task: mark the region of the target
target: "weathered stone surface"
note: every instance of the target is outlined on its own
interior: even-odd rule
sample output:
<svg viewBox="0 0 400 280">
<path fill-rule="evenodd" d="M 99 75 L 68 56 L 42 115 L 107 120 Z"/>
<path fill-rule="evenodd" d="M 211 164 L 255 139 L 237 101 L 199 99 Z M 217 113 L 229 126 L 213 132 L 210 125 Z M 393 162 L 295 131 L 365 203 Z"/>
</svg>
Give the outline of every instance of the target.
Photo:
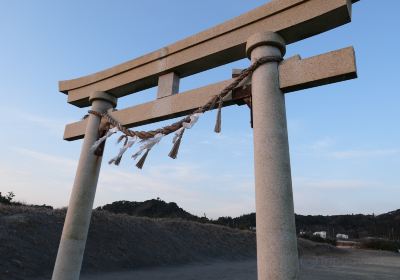
<svg viewBox="0 0 400 280">
<path fill-rule="evenodd" d="M 179 77 L 176 73 L 172 72 L 166 74 L 159 77 L 158 84 L 157 98 L 161 98 L 169 96 L 175 94 L 179 92 Z"/>
<path fill-rule="evenodd" d="M 68 95 L 68 102 L 80 107 L 89 106 L 88 96 L 95 91 L 106 91 L 117 97 L 124 96 L 157 85 L 158 77 L 170 72 L 177 72 L 181 78 L 246 57 L 245 44 L 249 35 L 267 30 L 277 32 L 284 38 L 286 43 L 289 44 L 323 32 L 349 22 L 351 18 L 351 0 L 281 0 L 270 2 L 245 14 L 156 51 L 100 72 L 73 80 L 59 82 L 59 89 Z"/>
<path fill-rule="evenodd" d="M 293 280 L 297 279 L 299 269 L 293 199 L 286 114 L 285 103 L 285 97 L 280 88 L 279 79 L 279 70 L 276 62 L 262 65 L 253 72 L 252 79 L 252 95 L 253 129 L 255 186 L 256 202 L 257 280 Z M 281 37 L 275 33 L 269 32 L 264 32 L 250 36 L 246 46 L 252 62 L 264 56 L 281 56 L 285 51 L 284 43 Z"/>
<path fill-rule="evenodd" d="M 284 61 L 280 65 L 279 69 L 281 90 L 286 93 L 298 90 L 317 86 L 329 83 L 338 82 L 354 78 L 357 76 L 354 52 L 352 46 L 344 49 L 339 50 L 300 60 L 300 56 L 295 56 Z M 231 79 L 203 87 L 135 106 L 111 113 L 111 115 L 125 125 L 131 127 L 168 119 L 184 115 L 201 106 L 206 102 L 214 95 L 218 93 L 232 81 Z M 77 122 L 66 125 L 64 136 L 64 140 L 75 140 L 83 137 L 86 125 L 86 120 Z M 251 83 L 245 89 L 241 88 L 236 90 L 233 95 L 233 100 L 228 100 L 224 105 L 226 106 L 235 104 L 238 100 L 250 94 L 251 90 Z"/>
<path fill-rule="evenodd" d="M 298 56 L 283 62 L 280 66 L 280 82 L 282 91 L 285 93 L 328 84 L 356 78 L 357 76 L 357 71 L 354 51 L 353 47 L 349 47 L 340 50 L 327 53 L 316 56 L 306 59 L 302 59 Z"/>
<path fill-rule="evenodd" d="M 94 143 L 98 139 L 101 122 L 98 117 L 91 115 L 87 119 L 86 135 L 83 144 L 71 195 L 62 234 L 52 278 L 54 280 L 64 280 L 79 279 L 80 272 L 91 216 L 102 158 L 89 151 Z M 104 112 L 116 106 L 116 98 L 104 92 L 94 92 L 90 97 L 92 104 L 92 109 L 100 112 Z"/>
</svg>

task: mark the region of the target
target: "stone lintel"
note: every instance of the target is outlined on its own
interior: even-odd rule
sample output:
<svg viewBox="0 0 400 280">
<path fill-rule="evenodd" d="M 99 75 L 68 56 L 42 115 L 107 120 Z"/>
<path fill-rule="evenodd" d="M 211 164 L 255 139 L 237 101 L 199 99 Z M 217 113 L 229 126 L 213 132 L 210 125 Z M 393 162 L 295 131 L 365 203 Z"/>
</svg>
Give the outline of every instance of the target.
<svg viewBox="0 0 400 280">
<path fill-rule="evenodd" d="M 172 72 L 166 74 L 159 77 L 158 81 L 158 85 L 157 98 L 161 98 L 176 94 L 179 92 L 179 83 L 180 79 L 178 75 L 176 73 Z"/>
<path fill-rule="evenodd" d="M 342 49 L 301 60 L 299 55 L 290 58 L 282 62 L 279 67 L 280 87 L 283 92 L 286 93 L 336 82 L 352 79 L 357 77 L 354 51 L 352 47 Z M 132 127 L 169 119 L 185 115 L 203 105 L 213 96 L 218 93 L 225 87 L 231 83 L 234 79 L 230 79 L 221 82 L 163 98 L 110 113 L 112 116 L 128 127 Z M 64 139 L 69 141 L 83 138 L 86 125 L 86 120 L 81 121 L 69 124 L 65 127 Z M 231 99 L 227 100 L 223 106 L 227 106 L 239 103 L 243 104 L 240 100 L 247 97 L 251 94 L 251 85 L 249 82 L 247 86 L 237 88 L 234 92 Z"/>
</svg>

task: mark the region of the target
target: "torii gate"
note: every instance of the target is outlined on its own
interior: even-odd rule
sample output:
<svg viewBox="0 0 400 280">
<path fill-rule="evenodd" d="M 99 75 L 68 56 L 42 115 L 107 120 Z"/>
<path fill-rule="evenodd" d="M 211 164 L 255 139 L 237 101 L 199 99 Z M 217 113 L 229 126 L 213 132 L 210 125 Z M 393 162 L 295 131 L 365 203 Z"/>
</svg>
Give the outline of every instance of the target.
<svg viewBox="0 0 400 280">
<path fill-rule="evenodd" d="M 132 127 L 177 117 L 190 113 L 202 105 L 233 81 L 228 80 L 178 94 L 179 79 L 206 70 L 247 57 L 253 61 L 266 56 L 283 57 L 286 45 L 332 29 L 351 21 L 352 4 L 359 0 L 274 0 L 245 14 L 156 51 L 106 70 L 84 77 L 59 83 L 59 90 L 68 95 L 68 103 L 80 107 L 92 106 L 92 110 L 104 112 L 117 106 L 117 98 L 159 85 L 157 100 L 110 113 L 112 117 L 125 126 Z M 280 63 L 274 62 L 263 64 L 256 69 L 247 87 L 235 89 L 230 97 L 224 100 L 223 106 L 242 104 L 251 96 L 253 113 L 256 204 L 257 263 L 259 280 L 275 279 L 298 279 L 298 260 L 291 177 L 284 94 L 293 91 L 356 78 L 356 67 L 353 47 L 349 47 L 306 59 L 295 56 Z M 84 138 L 82 149 L 52 278 L 54 280 L 75 280 L 79 278 L 95 194 L 102 158 L 89 151 L 99 136 L 100 118 L 91 114 L 87 119 L 66 125 L 64 139 L 69 141 Z"/>
</svg>

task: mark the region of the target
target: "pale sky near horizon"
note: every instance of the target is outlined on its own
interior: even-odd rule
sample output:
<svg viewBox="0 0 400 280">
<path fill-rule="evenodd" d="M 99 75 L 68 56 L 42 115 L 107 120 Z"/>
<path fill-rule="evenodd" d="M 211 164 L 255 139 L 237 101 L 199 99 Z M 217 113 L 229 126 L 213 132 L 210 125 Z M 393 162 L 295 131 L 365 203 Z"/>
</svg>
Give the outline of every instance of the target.
<svg viewBox="0 0 400 280">
<path fill-rule="evenodd" d="M 0 32 L 1 36 L 0 53 L 1 134 L 0 141 L 0 189 L 2 193 L 14 191 L 17 200 L 38 204 L 48 204 L 58 207 L 67 206 L 82 141 L 68 142 L 62 140 L 64 125 L 80 119 L 87 111 L 67 104 L 65 95 L 58 92 L 58 81 L 79 77 L 110 67 L 160 48 L 229 19 L 264 4 L 266 0 L 181 1 L 177 0 L 118 1 L 92 0 L 52 1 L 0 0 Z M 362 0 L 353 6 L 353 19 L 352 23 L 288 46 L 287 58 L 298 53 L 304 58 L 353 45 L 356 52 L 359 79 L 287 94 L 286 99 L 295 207 L 298 214 L 382 213 L 400 208 L 400 150 L 398 74 L 399 58 L 399 1 L 387 0 L 384 5 L 378 1 Z M 115 138 L 108 142 L 96 195 L 95 206 L 119 200 L 141 201 L 158 197 L 167 201 L 173 201 L 193 214 L 215 218 L 219 216 L 236 216 L 254 211 L 254 189 L 252 137 L 247 106 L 232 106 L 222 111 L 222 134 L 214 134 L 215 112 L 207 113 L 193 129 L 185 133 L 178 159 L 174 161 L 167 156 L 171 146 L 171 136 L 165 139 L 151 151 L 143 170 L 137 169 L 127 154 L 119 167 L 109 166 L 106 161 L 118 152 L 119 147 L 114 144 Z M 229 78 L 232 68 L 244 68 L 250 64 L 246 59 L 181 80 L 181 91 Z M 154 99 L 156 88 L 118 100 L 118 108 L 123 108 Z M 156 128 L 161 124 L 152 124 L 146 128 Z"/>
</svg>

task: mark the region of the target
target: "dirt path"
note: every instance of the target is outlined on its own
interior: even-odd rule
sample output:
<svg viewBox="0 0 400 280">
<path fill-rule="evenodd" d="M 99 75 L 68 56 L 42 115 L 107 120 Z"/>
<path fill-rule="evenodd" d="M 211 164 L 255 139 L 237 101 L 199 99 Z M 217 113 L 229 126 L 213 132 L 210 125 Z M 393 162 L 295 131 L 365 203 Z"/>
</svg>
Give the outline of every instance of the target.
<svg viewBox="0 0 400 280">
<path fill-rule="evenodd" d="M 319 279 L 330 280 L 400 280 L 400 254 L 373 251 L 359 250 L 349 250 L 350 254 L 333 256 L 307 256 L 301 259 L 301 265 L 300 280 L 315 280 Z M 256 264 L 255 260 L 248 260 L 246 261 L 218 261 L 210 263 L 202 263 L 180 266 L 160 267 L 144 269 L 128 272 L 109 273 L 94 275 L 82 275 L 81 280 L 129 280 L 133 279 L 150 280 L 198 280 L 202 279 L 215 280 L 256 280 Z"/>
<path fill-rule="evenodd" d="M 303 280 L 310 279 L 339 280 L 396 280 L 400 279 L 400 254 L 386 252 L 366 250 L 348 249 L 349 254 L 338 256 L 318 256 L 308 257 L 301 259 L 301 275 L 300 279 Z"/>
<path fill-rule="evenodd" d="M 129 272 L 111 273 L 99 275 L 82 276 L 80 280 L 130 280 L 134 279 L 147 280 L 196 280 L 201 279 L 214 280 L 227 280 L 256 279 L 256 263 L 252 260 L 250 261 L 246 261 L 228 262 L 219 261 L 212 263 L 206 263 L 185 265 L 177 267 L 160 267 L 145 269 Z"/>
</svg>

